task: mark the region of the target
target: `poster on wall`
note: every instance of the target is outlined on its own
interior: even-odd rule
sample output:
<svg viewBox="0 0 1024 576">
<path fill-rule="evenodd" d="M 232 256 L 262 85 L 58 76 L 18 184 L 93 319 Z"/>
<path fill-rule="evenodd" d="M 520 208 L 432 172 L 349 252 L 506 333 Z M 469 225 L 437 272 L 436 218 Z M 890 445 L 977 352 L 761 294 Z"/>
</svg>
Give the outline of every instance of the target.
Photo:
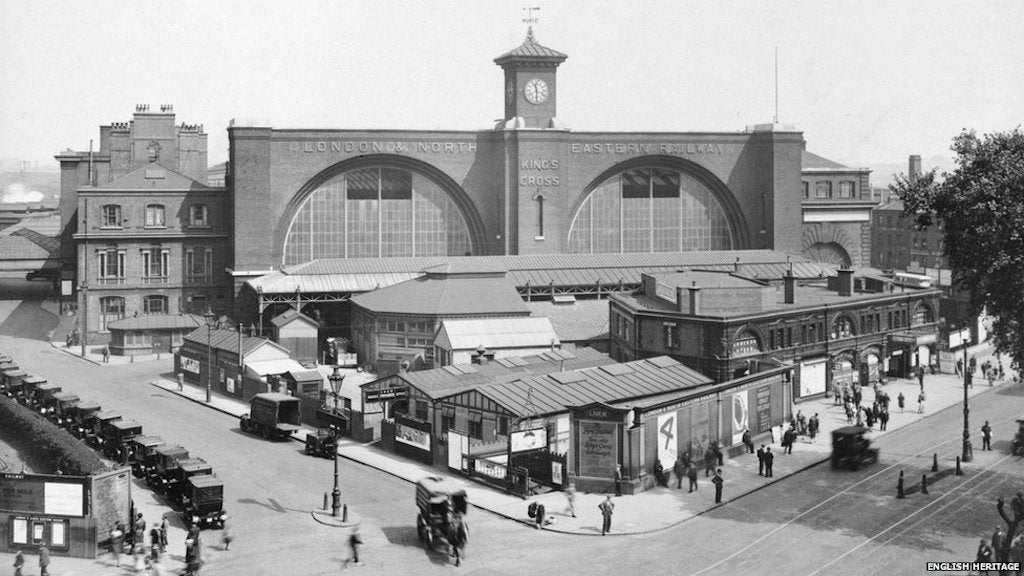
<svg viewBox="0 0 1024 576">
<path fill-rule="evenodd" d="M 800 363 L 800 384 L 799 389 L 801 398 L 825 393 L 826 389 L 826 361 L 823 359 L 815 361 Z"/>
<path fill-rule="evenodd" d="M 691 409 L 690 431 L 691 445 L 691 453 L 694 458 L 700 458 L 708 447 L 710 440 L 710 404 L 705 402 L 694 405 Z"/>
<path fill-rule="evenodd" d="M 748 428 L 748 418 L 747 391 L 732 394 L 732 423 L 732 444 L 736 445 L 741 443 L 744 430 Z"/>
<path fill-rule="evenodd" d="M 396 422 L 395 427 L 395 440 L 429 452 L 430 450 L 430 436 L 429 432 L 419 430 Z"/>
<path fill-rule="evenodd" d="M 520 431 L 513 431 L 510 435 L 510 452 L 513 453 L 538 450 L 547 448 L 547 430 L 543 427 Z"/>
<path fill-rule="evenodd" d="M 771 431 L 771 390 L 770 386 L 763 386 L 755 390 L 756 425 L 755 431 L 759 434 Z"/>
<path fill-rule="evenodd" d="M 676 461 L 678 454 L 678 436 L 677 413 L 673 412 L 672 413 L 659 415 L 657 420 L 658 430 L 657 436 L 658 440 L 658 445 L 657 456 L 664 467 L 669 468 Z"/>
<path fill-rule="evenodd" d="M 180 358 L 180 368 L 185 371 L 198 375 L 200 374 L 200 364 L 198 360 L 181 355 Z"/>
<path fill-rule="evenodd" d="M 615 436 L 617 424 L 609 422 L 591 422 L 581 421 L 579 428 L 579 439 L 580 475 L 594 477 L 610 477 L 614 474 L 615 466 L 617 460 Z"/>
</svg>

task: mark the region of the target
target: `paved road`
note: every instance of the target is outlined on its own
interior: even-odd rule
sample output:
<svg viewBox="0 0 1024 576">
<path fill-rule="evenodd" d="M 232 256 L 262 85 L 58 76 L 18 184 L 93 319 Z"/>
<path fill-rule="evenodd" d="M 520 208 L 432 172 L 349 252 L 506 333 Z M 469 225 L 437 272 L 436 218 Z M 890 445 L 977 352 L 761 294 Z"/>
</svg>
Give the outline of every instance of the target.
<svg viewBox="0 0 1024 576">
<path fill-rule="evenodd" d="M 973 435 L 983 419 L 992 420 L 996 434 L 996 452 L 979 456 L 965 477 L 945 476 L 933 483 L 930 495 L 913 494 L 900 502 L 893 498 L 897 469 L 905 469 L 910 489 L 930 467 L 932 451 L 946 459 L 959 451 L 960 411 L 954 408 L 881 438 L 882 463 L 858 472 L 834 472 L 821 465 L 663 532 L 639 536 L 585 537 L 538 531 L 477 511 L 471 512 L 471 539 L 467 563 L 459 569 L 471 574 L 785 574 L 789 575 L 922 573 L 925 561 L 972 559 L 979 536 L 990 534 L 997 518 L 993 506 L 994 496 L 1016 492 L 1024 472 L 1020 458 L 1004 458 L 1012 432 L 1012 420 L 1024 410 L 1024 398 L 1011 388 L 981 395 L 972 401 Z M 153 373 L 171 370 L 167 361 L 119 366 L 96 366 L 52 349 L 40 341 L 0 337 L 0 346 L 26 368 L 144 424 L 146 432 L 183 445 L 211 463 L 226 485 L 226 508 L 232 516 L 237 539 L 230 552 L 211 549 L 209 574 L 335 574 L 346 557 L 337 530 L 316 524 L 308 511 L 320 505 L 332 479 L 331 462 L 303 456 L 297 443 L 273 443 L 239 432 L 236 420 L 147 385 Z M 413 486 L 377 471 L 344 460 L 339 468 L 343 499 L 364 518 L 365 567 L 358 568 L 368 574 L 437 574 L 454 570 L 443 554 L 427 552 L 415 539 Z M 75 568 L 79 574 L 111 574 L 102 559 Z M 180 563 L 181 544 L 172 542 L 171 551 Z M 206 532 L 208 544 L 216 541 L 217 531 Z M 595 527 L 599 521 L 598 511 L 580 511 L 594 516 Z M 155 498 L 151 494 L 138 492 L 136 498 Z M 618 506 L 629 506 L 629 498 L 621 498 Z"/>
<path fill-rule="evenodd" d="M 0 335 L 15 336 L 22 338 L 29 338 L 46 341 L 50 332 L 58 325 L 58 317 L 39 309 L 39 301 L 49 293 L 51 283 L 42 281 L 27 281 L 22 279 L 0 278 Z"/>
</svg>

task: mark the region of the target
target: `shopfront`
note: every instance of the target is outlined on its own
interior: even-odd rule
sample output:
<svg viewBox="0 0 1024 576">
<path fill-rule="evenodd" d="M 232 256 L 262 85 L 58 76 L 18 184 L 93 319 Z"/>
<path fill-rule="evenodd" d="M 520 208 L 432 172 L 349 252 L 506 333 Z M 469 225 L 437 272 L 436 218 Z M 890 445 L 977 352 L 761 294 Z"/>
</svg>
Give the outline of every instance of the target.
<svg viewBox="0 0 1024 576">
<path fill-rule="evenodd" d="M 925 333 L 913 331 L 907 333 L 891 334 L 889 340 L 890 358 L 888 376 L 902 378 L 911 378 L 919 365 L 928 370 L 937 363 L 936 345 L 937 335 L 933 332 Z"/>
</svg>

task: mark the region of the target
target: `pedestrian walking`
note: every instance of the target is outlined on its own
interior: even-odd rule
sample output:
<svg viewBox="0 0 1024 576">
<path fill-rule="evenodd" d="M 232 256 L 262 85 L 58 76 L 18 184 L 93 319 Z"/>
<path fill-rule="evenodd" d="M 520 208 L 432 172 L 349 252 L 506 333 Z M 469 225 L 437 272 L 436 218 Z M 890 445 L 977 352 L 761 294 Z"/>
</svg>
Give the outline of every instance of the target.
<svg viewBox="0 0 1024 576">
<path fill-rule="evenodd" d="M 160 530 L 158 526 L 155 525 L 150 531 L 150 543 L 151 561 L 157 561 L 160 559 L 161 550 L 160 539 Z"/>
<path fill-rule="evenodd" d="M 747 453 L 755 453 L 755 448 L 750 434 L 749 429 L 744 429 L 742 436 L 742 441 L 746 448 Z"/>
<path fill-rule="evenodd" d="M 546 513 L 546 509 L 544 505 L 537 502 L 530 504 L 533 511 L 533 515 L 535 522 L 535 529 L 542 529 L 545 523 Z"/>
<path fill-rule="evenodd" d="M 119 521 L 110 532 L 110 539 L 111 553 L 114 558 L 116 567 L 120 567 L 120 558 L 123 546 L 124 532 Z"/>
<path fill-rule="evenodd" d="M 695 466 L 691 465 L 692 466 L 687 467 L 687 475 L 689 482 L 689 493 L 692 493 L 693 491 L 698 489 L 698 482 L 697 484 L 698 477 L 697 470 Z"/>
<path fill-rule="evenodd" d="M 773 477 L 773 467 L 774 455 L 771 451 L 771 447 L 766 447 L 764 458 L 765 474 L 766 477 Z"/>
<path fill-rule="evenodd" d="M 957 359 L 955 367 L 955 373 L 958 377 L 962 377 L 963 375 L 963 371 L 964 365 L 962 359 Z"/>
<path fill-rule="evenodd" d="M 50 563 L 50 554 L 48 549 L 45 544 L 41 544 L 38 549 L 39 556 L 40 576 L 48 576 L 48 567 Z"/>
<path fill-rule="evenodd" d="M 874 412 L 870 409 L 865 408 L 864 413 L 865 411 L 865 418 L 866 424 L 869 429 L 873 429 L 874 424 L 875 420 Z"/>
<path fill-rule="evenodd" d="M 839 406 L 841 403 L 842 394 L 838 386 L 833 389 L 834 403 L 834 405 Z"/>
<path fill-rule="evenodd" d="M 681 489 L 682 485 L 683 478 L 685 475 L 686 467 L 684 463 L 682 455 L 678 455 L 676 461 L 673 466 L 673 472 L 676 477 L 677 481 L 677 489 Z"/>
<path fill-rule="evenodd" d="M 165 553 L 166 551 L 168 540 L 168 528 L 169 528 L 166 513 L 162 517 L 161 523 L 159 528 L 160 534 L 160 545 L 161 553 Z"/>
<path fill-rule="evenodd" d="M 901 470 L 899 474 L 897 485 L 897 498 L 901 499 L 905 498 L 904 485 L 904 472 Z"/>
<path fill-rule="evenodd" d="M 186 571 L 186 576 L 193 576 L 199 573 L 201 565 L 201 549 L 202 545 L 198 526 L 193 525 L 189 530 L 188 534 L 185 541 L 186 551 L 185 555 Z"/>
<path fill-rule="evenodd" d="M 1007 561 L 1003 558 L 1002 547 L 1004 536 L 1000 526 L 996 526 L 993 535 L 992 535 L 990 544 L 993 551 L 993 558 L 995 562 L 1000 562 Z"/>
<path fill-rule="evenodd" d="M 986 374 L 988 382 L 990 387 L 994 385 L 995 371 L 991 367 L 986 370 Z"/>
<path fill-rule="evenodd" d="M 925 372 L 923 367 L 919 365 L 917 368 L 916 373 L 917 377 L 921 391 L 923 391 L 924 387 L 924 380 Z"/>
<path fill-rule="evenodd" d="M 847 418 L 847 424 L 852 426 L 854 417 L 854 411 L 852 403 L 845 403 L 845 410 Z"/>
<path fill-rule="evenodd" d="M 992 555 L 993 557 L 992 548 L 988 544 L 988 543 L 984 538 L 980 542 L 976 558 L 976 562 L 988 563 L 992 561 Z"/>
<path fill-rule="evenodd" d="M 659 458 L 656 458 L 653 468 L 653 474 L 655 478 L 657 486 L 667 486 L 667 479 L 665 475 L 664 469 Z"/>
<path fill-rule="evenodd" d="M 359 548 L 362 544 L 362 540 L 357 526 L 350 532 L 346 543 L 349 549 L 349 558 L 345 560 L 346 566 L 350 560 L 356 566 L 363 565 L 359 558 Z M 452 530 L 453 539 L 451 543 L 456 559 L 456 565 L 458 566 L 461 560 L 459 551 L 460 547 L 457 541 L 458 528 Z M 461 523 L 461 520 L 454 520 L 456 521 Z"/>
<path fill-rule="evenodd" d="M 998 380 L 1002 381 L 1003 380 L 1005 375 L 1004 371 L 1004 367 L 1000 359 L 998 362 L 997 368 Z"/>
<path fill-rule="evenodd" d="M 808 431 L 811 442 L 813 443 L 817 435 L 819 428 L 819 418 L 816 412 L 809 421 L 808 424 Z"/>
<path fill-rule="evenodd" d="M 918 407 L 917 414 L 924 414 L 924 409 L 925 395 L 923 391 L 920 391 L 918 398 Z"/>
<path fill-rule="evenodd" d="M 986 420 L 984 425 L 981 429 L 982 435 L 983 450 L 987 450 L 991 451 L 991 428 L 988 421 Z"/>
<path fill-rule="evenodd" d="M 900 410 L 900 413 L 904 413 L 905 403 L 905 397 L 902 391 L 901 391 L 898 396 L 897 400 L 898 406 Z"/>
<path fill-rule="evenodd" d="M 715 503 L 719 505 L 722 501 L 722 495 L 724 480 L 722 474 L 721 469 L 717 469 L 715 474 L 712 480 L 715 486 Z"/>
<path fill-rule="evenodd" d="M 109 363 L 110 355 L 110 351 L 109 346 L 105 345 L 102 350 L 102 354 L 103 362 L 105 363 Z"/>
<path fill-rule="evenodd" d="M 231 543 L 233 542 L 233 533 L 232 524 L 226 515 L 222 525 L 221 536 L 225 551 L 229 551 Z"/>
<path fill-rule="evenodd" d="M 969 363 L 969 372 L 972 374 L 976 373 L 977 369 L 977 360 L 976 358 L 973 354 L 970 358 Z"/>
<path fill-rule="evenodd" d="M 758 466 L 758 474 L 764 476 L 765 458 L 765 446 L 762 444 L 760 448 L 757 450 Z"/>
<path fill-rule="evenodd" d="M 888 410 L 883 410 L 879 416 L 880 430 L 883 431 L 887 430 L 887 424 L 889 420 L 890 416 Z"/>
<path fill-rule="evenodd" d="M 598 506 L 603 516 L 602 536 L 611 531 L 611 527 L 612 517 L 615 505 L 612 501 L 610 496 L 607 496 L 605 500 Z"/>
<path fill-rule="evenodd" d="M 705 477 L 709 477 L 712 472 L 714 471 L 717 458 L 711 445 L 709 445 L 704 454 Z"/>
<path fill-rule="evenodd" d="M 22 576 L 22 569 L 25 563 L 24 557 L 22 551 L 19 549 L 16 554 L 13 566 L 15 570 L 14 572 L 14 576 Z"/>
<path fill-rule="evenodd" d="M 453 521 L 451 525 L 451 542 L 452 552 L 455 558 L 455 565 L 460 567 L 461 561 L 465 554 L 465 547 L 468 541 L 468 537 L 466 525 L 461 514 L 453 516 Z M 357 546 L 362 542 L 360 541 L 352 544 L 354 554 L 356 554 Z M 361 565 L 358 561 L 358 556 L 356 556 L 356 564 Z"/>
<path fill-rule="evenodd" d="M 862 410 L 858 407 L 856 410 L 856 424 L 859 428 L 860 427 L 864 425 L 864 423 L 862 415 Z"/>
<path fill-rule="evenodd" d="M 134 523 L 133 540 L 133 546 L 143 546 L 146 530 L 146 523 L 141 512 L 138 512 Z"/>
<path fill-rule="evenodd" d="M 567 506 L 566 513 L 570 515 L 574 518 L 576 517 L 575 505 L 576 493 L 576 488 L 574 483 L 570 482 L 565 491 L 567 502 Z M 677 464 L 679 462 L 677 458 Z"/>
<path fill-rule="evenodd" d="M 615 492 L 617 497 L 621 497 L 622 493 L 622 473 L 620 464 L 616 464 L 614 479 Z"/>
</svg>

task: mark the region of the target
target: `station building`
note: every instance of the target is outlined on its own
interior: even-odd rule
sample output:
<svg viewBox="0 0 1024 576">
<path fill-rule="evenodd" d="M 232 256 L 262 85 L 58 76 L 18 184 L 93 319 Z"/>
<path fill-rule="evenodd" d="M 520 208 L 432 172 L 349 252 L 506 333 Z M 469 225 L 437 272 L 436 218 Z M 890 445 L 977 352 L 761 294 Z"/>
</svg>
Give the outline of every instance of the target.
<svg viewBox="0 0 1024 576">
<path fill-rule="evenodd" d="M 880 382 L 884 375 L 907 378 L 917 366 L 929 367 L 937 364 L 939 347 L 937 338 L 940 289 L 895 287 L 890 277 L 868 272 L 855 277 L 854 270 L 840 269 L 836 275 L 816 281 L 799 280 L 792 272 L 758 278 L 735 272 L 691 270 L 659 275 L 644 274 L 642 289 L 635 294 L 610 297 L 611 356 L 621 361 L 667 354 L 720 382 L 775 366 L 788 365 L 795 367 L 793 400 L 819 397 L 844 384 Z"/>
<path fill-rule="evenodd" d="M 558 116 L 558 69 L 569 56 L 540 44 L 530 30 L 521 45 L 493 60 L 502 70 L 504 107 L 500 122 L 484 130 L 285 129 L 232 121 L 229 127 L 229 163 L 209 180 L 205 171 L 205 135 L 200 127 L 174 127 L 172 110 L 138 110 L 132 122 L 101 127 L 100 153 L 68 152 L 58 156 L 62 166 L 64 238 L 79 247 L 64 256 L 77 270 L 76 286 L 107 290 L 110 295 L 81 297 L 90 330 L 102 339 L 106 322 L 98 317 L 163 312 L 145 304 L 148 296 L 168 296 L 167 313 L 196 310 L 195 302 L 265 329 L 288 306 L 320 321 L 330 335 L 350 336 L 353 321 L 350 297 L 421 276 L 425 267 L 468 257 L 526 258 L 525 264 L 504 264 L 508 270 L 529 268 L 534 257 L 575 259 L 618 257 L 625 271 L 610 281 L 584 276 L 546 288 L 533 281 L 517 286 L 526 298 L 546 299 L 557 291 L 599 296 L 640 284 L 636 265 L 646 256 L 729 252 L 827 256 L 836 264 L 861 265 L 868 252 L 847 221 L 868 189 L 865 172 L 834 175 L 843 195 L 846 178 L 854 178 L 853 198 L 804 199 L 800 190 L 811 169 L 802 133 L 788 125 L 766 124 L 730 132 L 591 132 L 570 130 Z M 183 223 L 189 221 L 193 203 L 208 205 L 208 228 L 168 225 L 175 238 L 123 237 L 130 229 L 92 231 L 104 216 L 98 212 L 84 225 L 87 211 L 103 211 L 109 199 L 82 200 L 134 169 L 133 191 L 151 187 L 146 166 L 154 162 L 191 180 L 225 185 L 180 192 Z M 202 283 L 170 272 L 158 295 L 145 279 L 143 252 L 156 240 L 158 251 L 168 250 L 168 270 L 201 270 Z M 97 279 L 99 242 L 115 247 L 114 284 Z M 201 241 L 206 263 L 188 265 L 186 244 Z M 130 208 L 142 214 L 148 202 Z M 123 270 L 116 254 L 125 250 Z"/>
</svg>

